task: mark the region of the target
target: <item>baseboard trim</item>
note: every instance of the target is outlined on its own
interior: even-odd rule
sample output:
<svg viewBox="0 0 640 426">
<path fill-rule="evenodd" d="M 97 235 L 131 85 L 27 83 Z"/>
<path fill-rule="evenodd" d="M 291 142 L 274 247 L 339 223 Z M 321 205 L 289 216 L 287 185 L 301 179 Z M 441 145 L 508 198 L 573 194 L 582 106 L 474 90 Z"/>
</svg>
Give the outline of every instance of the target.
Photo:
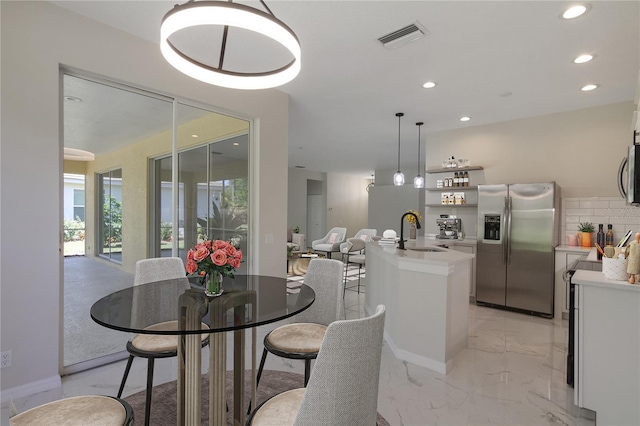
<svg viewBox="0 0 640 426">
<path fill-rule="evenodd" d="M 14 400 L 36 394 L 42 392 L 49 391 L 57 388 L 61 388 L 61 378 L 59 375 L 55 375 L 48 378 L 32 382 L 4 390 L 1 393 L 0 402 L 4 404 L 10 400 Z"/>
<path fill-rule="evenodd" d="M 398 348 L 393 340 L 385 330 L 384 335 L 384 339 L 387 343 L 392 351 L 395 357 L 402 360 L 410 362 L 417 365 L 434 371 L 446 375 L 448 370 L 449 372 L 453 365 L 452 361 L 443 362 L 409 352 L 405 350 Z"/>
<path fill-rule="evenodd" d="M 125 350 L 119 352 L 93 359 L 68 366 L 63 367 L 63 376 L 68 375 L 87 370 L 123 360 L 124 359 L 128 358 L 129 353 Z"/>
</svg>

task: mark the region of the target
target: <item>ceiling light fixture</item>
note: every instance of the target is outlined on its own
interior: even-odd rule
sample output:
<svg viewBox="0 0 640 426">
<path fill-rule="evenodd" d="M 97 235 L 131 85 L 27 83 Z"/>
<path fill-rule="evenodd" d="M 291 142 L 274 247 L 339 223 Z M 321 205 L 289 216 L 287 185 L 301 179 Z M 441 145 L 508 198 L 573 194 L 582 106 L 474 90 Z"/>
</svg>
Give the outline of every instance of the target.
<svg viewBox="0 0 640 426">
<path fill-rule="evenodd" d="M 464 122 L 470 121 L 471 119 L 472 118 L 468 116 L 464 116 L 460 118 L 459 121 Z"/>
<path fill-rule="evenodd" d="M 398 167 L 397 171 L 394 175 L 393 180 L 394 178 L 394 185 L 399 186 L 400 186 L 404 185 L 405 181 L 405 179 L 404 175 L 400 170 L 400 123 L 401 117 L 405 114 L 401 113 L 396 113 L 396 117 L 398 117 Z"/>
<path fill-rule="evenodd" d="M 434 82 L 430 81 L 423 84 L 423 88 L 428 89 L 436 87 L 437 84 Z"/>
<path fill-rule="evenodd" d="M 587 84 L 581 88 L 581 91 L 587 92 L 585 91 L 590 91 L 594 90 L 600 86 L 597 84 Z"/>
<path fill-rule="evenodd" d="M 418 126 L 418 172 L 415 178 L 414 179 L 414 188 L 424 188 L 424 177 L 421 176 L 420 171 L 420 146 L 421 142 L 420 137 L 420 132 L 421 126 L 425 123 L 421 122 L 417 122 L 415 126 Z"/>
<path fill-rule="evenodd" d="M 171 65 L 186 75 L 206 83 L 229 88 L 254 90 L 276 87 L 284 84 L 295 78 L 301 69 L 301 48 L 296 34 L 285 24 L 274 16 L 263 0 L 259 0 L 268 13 L 245 5 L 222 1 L 195 1 L 191 0 L 184 4 L 177 5 L 165 15 L 162 21 L 160 45 L 163 56 Z M 282 67 L 271 70 L 256 72 L 242 72 L 227 70 L 223 68 L 228 31 L 229 27 L 239 28 L 261 34 L 279 43 L 293 55 L 293 60 Z M 224 26 L 218 67 L 210 66 L 196 60 L 181 51 L 169 41 L 171 35 L 181 30 L 202 25 Z"/>
<path fill-rule="evenodd" d="M 595 56 L 588 54 L 585 54 L 578 56 L 573 62 L 577 64 L 580 64 L 588 62 L 595 58 L 593 57 Z"/>
<path fill-rule="evenodd" d="M 562 14 L 562 18 L 567 19 L 572 19 L 580 16 L 584 14 L 588 10 L 587 6 L 583 5 L 577 5 L 569 8 Z"/>
</svg>

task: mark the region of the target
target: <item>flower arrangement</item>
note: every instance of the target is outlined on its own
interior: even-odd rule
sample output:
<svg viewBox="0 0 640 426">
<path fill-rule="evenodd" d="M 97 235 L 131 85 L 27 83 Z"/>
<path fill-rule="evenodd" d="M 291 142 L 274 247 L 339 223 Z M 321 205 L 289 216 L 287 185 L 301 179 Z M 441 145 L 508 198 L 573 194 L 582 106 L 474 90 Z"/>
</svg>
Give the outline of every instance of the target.
<svg viewBox="0 0 640 426">
<path fill-rule="evenodd" d="M 407 215 L 406 217 L 406 221 L 411 224 L 413 225 L 417 222 L 416 221 L 415 217 L 411 215 Z M 407 212 L 415 214 L 418 218 L 419 221 L 422 221 L 422 216 L 420 212 L 418 211 L 412 210 L 410 210 Z"/>
<path fill-rule="evenodd" d="M 242 251 L 228 241 L 218 240 L 206 240 L 201 243 L 196 244 L 196 246 L 188 251 L 187 256 L 186 271 L 189 275 L 197 273 L 200 278 L 201 284 L 205 284 L 207 275 L 214 273 L 233 278 L 235 269 L 239 268 L 243 257 Z"/>
</svg>

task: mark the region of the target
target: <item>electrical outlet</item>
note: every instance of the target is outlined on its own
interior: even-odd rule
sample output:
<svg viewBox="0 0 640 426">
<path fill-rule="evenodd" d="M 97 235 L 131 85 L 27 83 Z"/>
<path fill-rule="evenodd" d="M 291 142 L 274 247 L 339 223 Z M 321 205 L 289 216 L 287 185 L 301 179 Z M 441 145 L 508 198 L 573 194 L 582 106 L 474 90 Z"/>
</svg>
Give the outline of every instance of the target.
<svg viewBox="0 0 640 426">
<path fill-rule="evenodd" d="M 2 352 L 0 355 L 0 368 L 10 367 L 12 362 L 12 349 L 8 351 Z"/>
</svg>

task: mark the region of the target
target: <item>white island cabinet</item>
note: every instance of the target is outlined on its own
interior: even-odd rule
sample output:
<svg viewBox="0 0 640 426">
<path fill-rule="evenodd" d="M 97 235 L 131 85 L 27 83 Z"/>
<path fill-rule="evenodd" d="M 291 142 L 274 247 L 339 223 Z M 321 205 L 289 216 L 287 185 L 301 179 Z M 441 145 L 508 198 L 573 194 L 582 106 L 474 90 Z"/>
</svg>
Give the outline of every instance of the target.
<svg viewBox="0 0 640 426">
<path fill-rule="evenodd" d="M 406 243 L 406 250 L 400 250 L 393 246 L 382 246 L 375 242 L 368 243 L 366 248 L 367 286 L 365 297 L 365 312 L 370 316 L 378 304 L 386 305 L 386 314 L 384 338 L 397 358 L 446 374 L 452 367 L 452 360 L 458 352 L 467 346 L 468 326 L 469 293 L 472 262 L 474 255 L 436 247 L 433 240 L 420 238 Z"/>
<path fill-rule="evenodd" d="M 575 364 L 575 402 L 577 406 L 596 411 L 596 425 L 640 425 L 640 285 L 631 285 L 624 281 L 607 280 L 601 272 L 578 270 L 571 280 L 577 285 L 577 312 L 576 333 L 578 337 L 576 342 L 577 360 Z"/>
</svg>

